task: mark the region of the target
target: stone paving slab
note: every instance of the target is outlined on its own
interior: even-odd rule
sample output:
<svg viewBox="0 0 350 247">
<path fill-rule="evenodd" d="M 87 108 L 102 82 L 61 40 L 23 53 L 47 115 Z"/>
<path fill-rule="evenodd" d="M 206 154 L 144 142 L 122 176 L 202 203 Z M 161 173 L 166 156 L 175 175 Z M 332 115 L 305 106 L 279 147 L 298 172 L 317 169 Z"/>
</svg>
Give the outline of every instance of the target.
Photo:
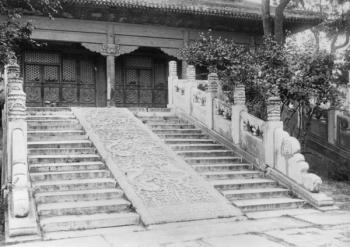
<svg viewBox="0 0 350 247">
<path fill-rule="evenodd" d="M 298 219 L 318 225 L 331 225 L 346 224 L 350 224 L 350 211 L 330 211 L 326 212 L 313 214 L 298 215 L 292 217 Z"/>
<path fill-rule="evenodd" d="M 346 228 L 340 229 L 327 229 L 327 230 L 316 228 L 289 229 L 279 230 L 267 232 L 265 234 L 273 237 L 291 245 L 303 247 L 303 246 L 312 247 L 330 246 L 339 247 L 350 247 L 350 224 Z"/>
<path fill-rule="evenodd" d="M 277 217 L 254 220 L 236 221 L 230 219 L 197 221 L 156 225 L 140 228 L 128 227 L 124 229 L 110 228 L 86 231 L 86 236 L 78 232 L 66 232 L 67 239 L 63 239 L 48 241 L 40 241 L 8 246 L 15 247 L 77 247 L 81 246 L 88 247 L 92 246 L 105 247 L 204 247 L 243 247 L 247 246 L 270 247 L 279 247 L 283 246 L 298 247 L 350 247 L 350 224 L 334 225 L 325 225 L 313 224 L 291 217 Z M 349 212 L 340 212 L 335 215 L 339 216 L 347 217 Z M 318 216 L 322 216 L 325 213 L 319 213 Z M 59 237 L 64 237 L 64 233 Z"/>
<path fill-rule="evenodd" d="M 89 137 L 94 143 L 98 151 L 115 177 L 128 198 L 139 213 L 144 225 L 183 221 L 239 216 L 243 213 L 229 202 L 206 181 L 168 147 L 147 127 L 126 108 L 73 108 L 72 110 L 86 131 Z"/>
<path fill-rule="evenodd" d="M 257 235 L 247 234 L 245 235 L 241 235 L 225 237 L 217 238 L 204 238 L 202 241 L 205 243 L 209 244 L 208 247 L 250 247 L 254 246 L 265 247 L 280 247 L 285 246 L 278 243 L 272 241 L 263 237 Z"/>
<path fill-rule="evenodd" d="M 9 245 L 12 247 L 111 247 L 111 246 L 107 241 L 103 239 L 103 236 L 91 236 L 93 237 L 75 238 L 67 239 L 51 241 L 31 242 L 21 244 L 13 245 Z"/>
<path fill-rule="evenodd" d="M 260 232 L 269 231 L 275 229 L 298 228 L 311 227 L 311 224 L 288 217 L 281 217 L 277 218 L 273 218 L 260 220 L 234 221 L 230 221 L 224 220 L 223 222 L 207 221 L 184 222 L 177 224 L 156 225 L 148 227 L 146 231 L 134 233 L 126 233 L 121 235 L 111 234 L 105 234 L 104 237 L 112 246 L 133 246 L 143 246 L 139 243 L 144 243 L 144 246 L 152 246 L 163 245 L 169 243 L 173 243 L 193 241 L 204 238 L 219 238 L 234 235 L 239 235 L 251 232 Z M 124 245 L 120 243 L 128 243 Z"/>
</svg>

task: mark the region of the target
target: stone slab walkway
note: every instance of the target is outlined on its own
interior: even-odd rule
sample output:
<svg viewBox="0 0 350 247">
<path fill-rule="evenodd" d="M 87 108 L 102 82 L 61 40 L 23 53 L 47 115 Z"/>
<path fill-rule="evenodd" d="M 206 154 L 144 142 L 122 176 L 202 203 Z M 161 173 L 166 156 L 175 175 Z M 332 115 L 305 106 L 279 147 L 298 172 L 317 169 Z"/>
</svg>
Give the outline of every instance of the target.
<svg viewBox="0 0 350 247">
<path fill-rule="evenodd" d="M 172 223 L 147 227 L 136 227 L 114 228 L 103 229 L 80 232 L 68 232 L 48 234 L 45 241 L 11 245 L 13 247 L 77 247 L 75 246 L 93 247 L 97 246 L 102 247 L 232 247 L 248 246 L 271 247 L 293 246 L 308 247 L 319 247 L 323 246 L 346 247 L 350 247 L 350 211 L 339 211 L 318 212 L 293 216 L 288 216 L 250 220 L 237 221 L 230 219 L 206 220 L 177 223 Z"/>
</svg>

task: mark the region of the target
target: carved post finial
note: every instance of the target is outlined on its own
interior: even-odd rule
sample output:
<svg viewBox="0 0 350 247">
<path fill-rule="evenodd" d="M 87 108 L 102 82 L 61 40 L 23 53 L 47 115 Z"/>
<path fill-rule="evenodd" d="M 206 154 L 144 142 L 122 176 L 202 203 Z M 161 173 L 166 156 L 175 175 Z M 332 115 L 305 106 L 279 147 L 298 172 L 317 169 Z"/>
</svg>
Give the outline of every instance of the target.
<svg viewBox="0 0 350 247">
<path fill-rule="evenodd" d="M 196 75 L 195 66 L 193 65 L 188 65 L 186 71 L 186 78 L 191 81 L 194 81 L 196 79 Z"/>
<path fill-rule="evenodd" d="M 10 54 L 8 56 L 8 62 L 10 62 L 6 65 L 7 69 L 7 78 L 10 79 L 15 79 L 19 78 L 20 74 L 20 68 L 17 62 L 17 58 L 14 52 L 10 52 Z"/>
<path fill-rule="evenodd" d="M 233 92 L 234 104 L 237 105 L 245 105 L 246 101 L 245 90 L 245 85 L 243 84 L 239 84 L 235 86 L 234 93 Z"/>
<path fill-rule="evenodd" d="M 208 92 L 215 96 L 216 96 L 216 95 L 218 91 L 218 86 L 219 82 L 218 75 L 215 73 L 210 73 L 208 76 Z"/>
<path fill-rule="evenodd" d="M 270 121 L 280 121 L 281 117 L 281 101 L 279 97 L 275 96 L 276 97 L 271 97 L 268 99 L 267 106 L 267 120 Z"/>
<path fill-rule="evenodd" d="M 175 61 L 170 61 L 169 64 L 169 77 L 173 78 L 177 77 L 177 62 Z"/>
</svg>

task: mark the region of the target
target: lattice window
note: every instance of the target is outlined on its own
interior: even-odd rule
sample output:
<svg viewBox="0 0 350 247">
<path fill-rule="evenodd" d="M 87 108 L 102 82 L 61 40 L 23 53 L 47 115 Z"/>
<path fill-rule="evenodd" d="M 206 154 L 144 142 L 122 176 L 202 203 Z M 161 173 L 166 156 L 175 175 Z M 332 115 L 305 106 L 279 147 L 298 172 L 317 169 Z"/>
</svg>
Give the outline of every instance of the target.
<svg viewBox="0 0 350 247">
<path fill-rule="evenodd" d="M 55 53 L 42 52 L 36 51 L 29 51 L 25 53 L 25 62 L 28 63 L 32 63 L 51 64 L 59 64 L 60 60 L 60 58 L 59 54 Z"/>
<path fill-rule="evenodd" d="M 94 83 L 94 66 L 92 62 L 91 61 L 81 60 L 80 63 L 80 76 L 82 83 L 85 83 L 90 84 Z"/>
<path fill-rule="evenodd" d="M 126 66 L 131 67 L 136 67 L 151 68 L 152 66 L 152 58 L 146 57 L 140 57 L 134 56 L 136 57 L 127 57 L 126 60 Z"/>
<path fill-rule="evenodd" d="M 44 69 L 44 81 L 49 82 L 57 82 L 59 79 L 59 74 L 58 70 L 59 71 L 57 66 L 45 66 Z"/>
<path fill-rule="evenodd" d="M 166 65 L 163 63 L 156 63 L 155 66 L 155 87 L 164 87 L 166 83 Z"/>
<path fill-rule="evenodd" d="M 131 70 L 131 69 L 126 71 L 126 85 L 129 86 L 137 86 L 138 82 L 137 84 L 138 77 L 137 79 L 137 70 Z"/>
<path fill-rule="evenodd" d="M 63 59 L 63 72 L 62 70 L 63 81 L 72 82 L 76 81 L 76 60 L 74 59 Z"/>
<path fill-rule="evenodd" d="M 27 81 L 40 81 L 40 66 L 36 65 L 26 65 L 25 68 L 25 77 Z"/>
<path fill-rule="evenodd" d="M 140 70 L 140 81 L 141 85 L 140 86 L 144 88 L 152 88 L 152 71 L 150 70 Z"/>
</svg>

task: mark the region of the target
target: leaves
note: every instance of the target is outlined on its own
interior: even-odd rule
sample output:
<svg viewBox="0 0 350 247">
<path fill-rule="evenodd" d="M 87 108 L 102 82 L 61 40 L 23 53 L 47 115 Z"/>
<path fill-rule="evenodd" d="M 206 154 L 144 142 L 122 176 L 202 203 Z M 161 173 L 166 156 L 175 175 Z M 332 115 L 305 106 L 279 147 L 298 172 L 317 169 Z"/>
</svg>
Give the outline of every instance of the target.
<svg viewBox="0 0 350 247">
<path fill-rule="evenodd" d="M 39 13 L 43 15 L 49 16 L 51 19 L 61 8 L 61 0 L 0 0 L 0 14 L 6 18 L 0 24 L 0 66 L 4 66 L 8 61 L 8 54 L 13 51 L 18 55 L 24 47 L 28 45 L 37 45 L 37 43 L 33 40 L 30 37 L 34 28 L 31 22 L 23 22 L 22 17 L 23 13 L 30 12 Z"/>
</svg>

